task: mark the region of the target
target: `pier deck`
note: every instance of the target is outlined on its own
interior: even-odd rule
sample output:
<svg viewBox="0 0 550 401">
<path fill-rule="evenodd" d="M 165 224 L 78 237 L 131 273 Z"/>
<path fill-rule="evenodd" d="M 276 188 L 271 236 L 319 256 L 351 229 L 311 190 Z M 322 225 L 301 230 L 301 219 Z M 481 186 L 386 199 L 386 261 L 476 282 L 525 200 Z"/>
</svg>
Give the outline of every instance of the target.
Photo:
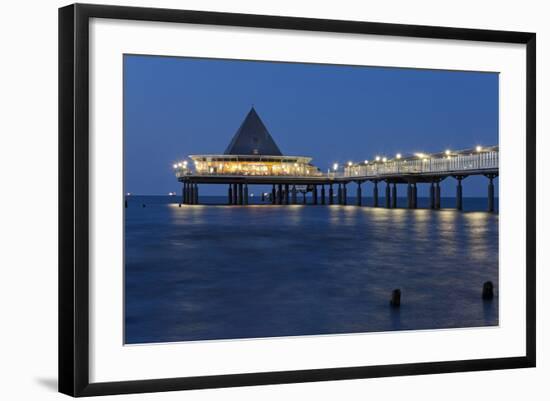
<svg viewBox="0 0 550 401">
<path fill-rule="evenodd" d="M 296 186 L 305 187 L 302 204 L 306 202 L 305 192 L 311 192 L 311 204 L 347 204 L 347 184 L 353 182 L 357 184 L 356 205 L 362 205 L 362 193 L 361 184 L 368 182 L 374 183 L 372 206 L 379 207 L 378 183 L 385 182 L 385 207 L 396 207 L 397 184 L 407 184 L 408 208 L 417 208 L 417 184 L 426 183 L 430 185 L 430 209 L 440 209 L 440 182 L 449 177 L 456 179 L 456 208 L 462 210 L 462 181 L 469 176 L 482 175 L 488 177 L 488 211 L 494 211 L 494 187 L 493 180 L 499 175 L 499 159 L 498 146 L 482 148 L 468 149 L 456 152 L 447 151 L 433 154 L 417 154 L 406 157 L 399 155 L 389 160 L 377 157 L 375 161 L 356 163 L 349 162 L 341 172 L 336 168 L 329 172 L 303 175 L 289 174 L 268 175 L 260 174 L 224 174 L 217 172 L 196 172 L 187 168 L 176 171 L 177 180 L 183 183 L 183 203 L 198 204 L 198 184 L 228 184 L 228 204 L 244 205 L 248 203 L 248 185 L 272 185 L 271 200 L 273 204 L 297 204 Z M 337 200 L 334 199 L 334 186 L 337 187 Z M 326 196 L 325 186 L 328 186 L 328 200 Z"/>
</svg>

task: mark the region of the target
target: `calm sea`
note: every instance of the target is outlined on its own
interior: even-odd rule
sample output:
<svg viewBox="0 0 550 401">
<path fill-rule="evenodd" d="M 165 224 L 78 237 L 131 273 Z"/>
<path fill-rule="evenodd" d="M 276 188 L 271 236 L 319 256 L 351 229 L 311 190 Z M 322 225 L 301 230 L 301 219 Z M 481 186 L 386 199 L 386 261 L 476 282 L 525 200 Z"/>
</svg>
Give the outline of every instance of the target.
<svg viewBox="0 0 550 401">
<path fill-rule="evenodd" d="M 179 197 L 129 196 L 125 214 L 125 342 L 134 343 L 267 337 L 489 326 L 498 324 L 498 214 L 485 213 L 486 198 L 464 198 L 465 213 L 446 208 L 441 211 L 394 209 L 348 206 L 230 206 L 178 205 Z M 495 284 L 495 297 L 493 301 L 481 301 L 482 283 L 489 280 Z M 394 288 L 402 290 L 402 306 L 393 309 L 388 303 Z M 201 202 L 214 204 L 226 202 L 224 197 L 201 197 Z M 453 207 L 454 198 L 442 198 L 442 207 Z M 419 206 L 426 206 L 429 200 L 419 197 Z M 402 198 L 398 203 L 404 206 L 407 200 Z"/>
</svg>

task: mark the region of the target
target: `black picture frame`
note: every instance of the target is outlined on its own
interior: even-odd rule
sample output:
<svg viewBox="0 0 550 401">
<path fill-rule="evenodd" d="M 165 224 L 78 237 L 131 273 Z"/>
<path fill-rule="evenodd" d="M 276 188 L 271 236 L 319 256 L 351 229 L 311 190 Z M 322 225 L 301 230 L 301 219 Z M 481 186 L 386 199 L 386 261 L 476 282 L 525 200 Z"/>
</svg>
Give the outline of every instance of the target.
<svg viewBox="0 0 550 401">
<path fill-rule="evenodd" d="M 211 12 L 79 4 L 59 8 L 59 391 L 72 396 L 83 396 L 196 389 L 380 377 L 534 367 L 536 363 L 536 262 L 535 258 L 536 230 L 535 175 L 536 147 L 536 34 L 532 33 L 364 22 Z M 88 76 L 89 46 L 89 20 L 94 17 L 98 18 L 248 27 L 410 37 L 526 44 L 526 182 L 527 186 L 526 197 L 526 352 L 524 356 L 516 357 L 388 365 L 254 373 L 95 383 L 89 382 L 89 268 L 88 263 L 89 247 L 89 144 L 88 140 L 89 80 Z"/>
</svg>

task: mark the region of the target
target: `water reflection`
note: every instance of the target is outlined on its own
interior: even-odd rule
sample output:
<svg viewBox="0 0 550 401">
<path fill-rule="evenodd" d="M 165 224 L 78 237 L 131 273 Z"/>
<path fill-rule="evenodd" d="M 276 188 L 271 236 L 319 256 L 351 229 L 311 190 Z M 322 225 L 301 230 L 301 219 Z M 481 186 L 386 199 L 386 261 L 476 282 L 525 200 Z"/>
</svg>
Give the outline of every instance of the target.
<svg viewBox="0 0 550 401">
<path fill-rule="evenodd" d="M 490 249 L 490 245 L 488 242 L 490 238 L 498 237 L 498 216 L 493 214 L 478 212 L 472 212 L 464 214 L 464 218 L 465 222 L 468 226 L 468 231 L 470 234 L 468 237 L 468 245 L 473 258 L 482 263 L 488 258 L 488 249 Z M 491 233 L 492 229 L 496 232 Z M 488 223 L 492 220 L 491 224 Z"/>
<path fill-rule="evenodd" d="M 126 211 L 125 297 L 127 342 L 131 343 L 303 335 L 415 329 L 486 326 L 498 324 L 498 295 L 492 302 L 481 302 L 482 282 L 492 280 L 498 290 L 498 215 L 483 213 L 463 213 L 452 210 L 433 211 L 344 206 L 253 206 L 149 205 L 145 208 L 129 207 Z M 403 303 L 400 309 L 389 308 L 389 297 L 394 287 L 402 290 Z"/>
<path fill-rule="evenodd" d="M 435 217 L 436 223 L 435 229 L 437 233 L 437 238 L 433 239 L 437 241 L 437 253 L 444 257 L 458 257 L 458 253 L 460 242 L 458 237 L 457 239 L 457 229 L 459 226 L 459 218 L 460 212 L 447 210 L 439 211 Z"/>
</svg>

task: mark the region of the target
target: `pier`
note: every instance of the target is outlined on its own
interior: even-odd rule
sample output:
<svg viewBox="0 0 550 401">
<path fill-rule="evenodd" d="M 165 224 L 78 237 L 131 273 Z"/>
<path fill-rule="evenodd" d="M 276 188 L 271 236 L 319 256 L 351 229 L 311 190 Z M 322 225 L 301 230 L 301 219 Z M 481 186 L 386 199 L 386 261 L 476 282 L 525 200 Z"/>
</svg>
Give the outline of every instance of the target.
<svg viewBox="0 0 550 401">
<path fill-rule="evenodd" d="M 316 205 L 348 205 L 348 184 L 356 183 L 355 206 L 397 208 L 398 187 L 406 187 L 407 208 L 414 209 L 418 208 L 417 193 L 420 185 L 429 186 L 429 209 L 441 209 L 441 197 L 440 182 L 449 179 L 455 180 L 456 189 L 456 209 L 463 210 L 463 187 L 470 176 L 480 175 L 487 177 L 487 211 L 491 212 L 495 210 L 494 180 L 499 176 L 499 146 L 480 146 L 456 151 L 448 149 L 438 153 L 416 153 L 408 155 L 397 154 L 392 158 L 377 156 L 372 161 L 348 162 L 342 169 L 336 163 L 330 171 L 324 173 L 310 163 L 312 158 L 302 156 L 283 156 L 267 129 L 252 107 L 223 155 L 190 155 L 191 162 L 185 161 L 174 164 L 175 175 L 182 184 L 182 204 L 199 204 L 199 185 L 212 184 L 227 186 L 227 205 L 248 205 L 250 186 L 260 185 L 272 187 L 267 196 L 270 204 L 279 205 L 305 204 Z M 366 205 L 362 183 L 373 183 L 372 204 Z M 384 203 L 380 204 L 379 197 L 380 190 L 384 192 Z M 307 193 L 311 194 L 308 204 Z M 302 193 L 302 200 L 297 196 Z"/>
</svg>

